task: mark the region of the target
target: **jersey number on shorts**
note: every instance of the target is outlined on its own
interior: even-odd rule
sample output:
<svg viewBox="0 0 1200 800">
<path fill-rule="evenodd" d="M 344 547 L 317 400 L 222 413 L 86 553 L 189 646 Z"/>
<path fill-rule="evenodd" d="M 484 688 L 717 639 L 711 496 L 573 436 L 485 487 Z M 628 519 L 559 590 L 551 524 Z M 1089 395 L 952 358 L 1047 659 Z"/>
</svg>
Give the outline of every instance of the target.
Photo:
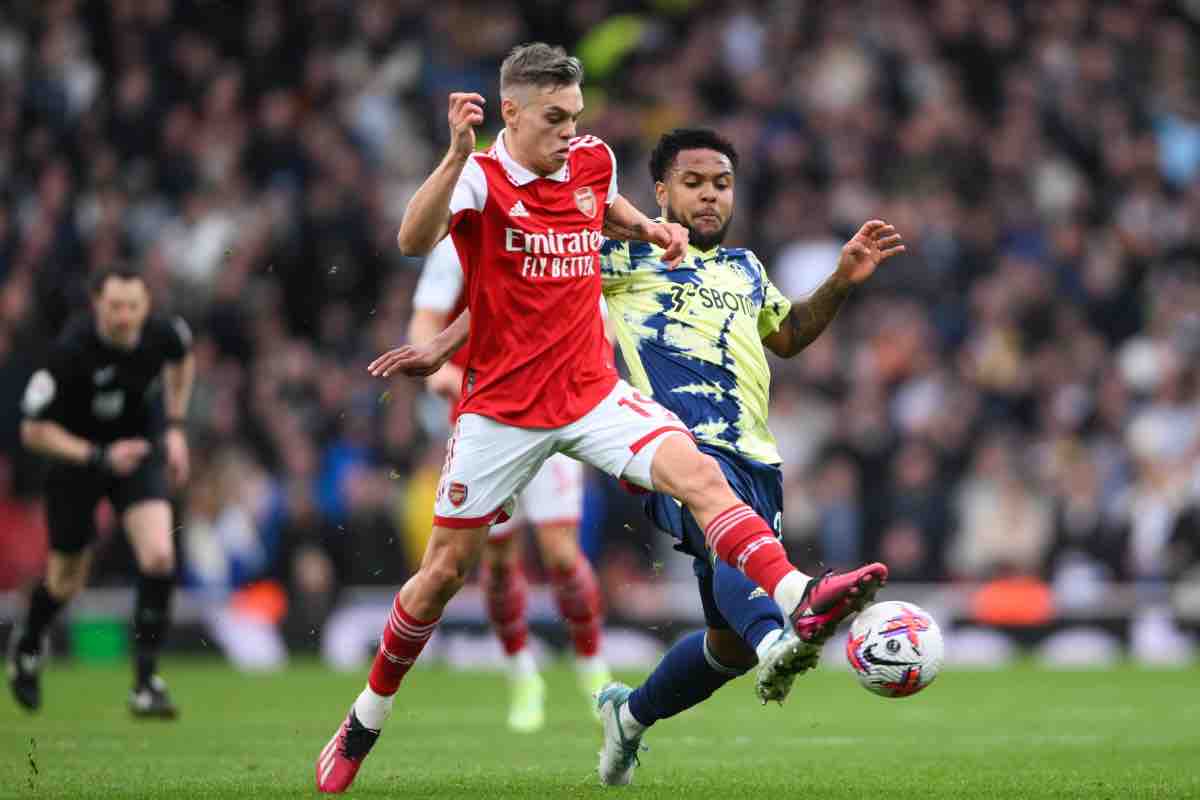
<svg viewBox="0 0 1200 800">
<path fill-rule="evenodd" d="M 621 397 L 617 404 L 629 408 L 643 417 L 650 418 L 654 416 L 651 412 L 646 410 L 642 404 L 653 404 L 653 401 L 643 397 L 639 392 L 635 391 L 632 394 L 632 400 L 628 397 Z"/>
</svg>

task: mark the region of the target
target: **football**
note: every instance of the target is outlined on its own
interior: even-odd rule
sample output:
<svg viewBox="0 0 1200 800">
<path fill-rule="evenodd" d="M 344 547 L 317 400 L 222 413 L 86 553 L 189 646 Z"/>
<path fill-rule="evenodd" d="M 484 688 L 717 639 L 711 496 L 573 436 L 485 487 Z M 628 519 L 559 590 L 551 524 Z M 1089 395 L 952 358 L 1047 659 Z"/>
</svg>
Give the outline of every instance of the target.
<svg viewBox="0 0 1200 800">
<path fill-rule="evenodd" d="M 846 645 L 847 662 L 863 687 L 874 693 L 887 697 L 906 697 L 917 693 L 934 681 L 942 666 L 944 655 L 944 642 L 938 625 L 926 611 L 911 603 L 889 601 L 874 604 L 862 611 L 852 623 Z"/>
</svg>

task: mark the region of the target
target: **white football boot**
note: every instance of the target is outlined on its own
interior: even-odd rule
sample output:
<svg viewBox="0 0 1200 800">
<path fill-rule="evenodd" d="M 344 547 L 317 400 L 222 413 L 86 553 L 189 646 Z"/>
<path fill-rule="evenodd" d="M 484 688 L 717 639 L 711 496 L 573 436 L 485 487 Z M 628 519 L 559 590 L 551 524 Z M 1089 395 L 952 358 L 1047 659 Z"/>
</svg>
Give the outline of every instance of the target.
<svg viewBox="0 0 1200 800">
<path fill-rule="evenodd" d="M 760 661 L 755 690 L 757 696 L 764 705 L 771 700 L 782 704 L 788 695 L 797 676 L 816 666 L 821 650 L 819 645 L 802 640 L 794 631 L 787 629 L 770 647 Z"/>
<path fill-rule="evenodd" d="M 631 784 L 633 769 L 640 764 L 638 754 L 642 747 L 641 742 L 642 734 L 631 736 L 626 734 L 620 723 L 620 712 L 632 691 L 631 687 L 616 681 L 605 687 L 597 696 L 597 709 L 603 721 L 603 747 L 599 754 L 598 774 L 603 785 L 626 785 Z"/>
</svg>

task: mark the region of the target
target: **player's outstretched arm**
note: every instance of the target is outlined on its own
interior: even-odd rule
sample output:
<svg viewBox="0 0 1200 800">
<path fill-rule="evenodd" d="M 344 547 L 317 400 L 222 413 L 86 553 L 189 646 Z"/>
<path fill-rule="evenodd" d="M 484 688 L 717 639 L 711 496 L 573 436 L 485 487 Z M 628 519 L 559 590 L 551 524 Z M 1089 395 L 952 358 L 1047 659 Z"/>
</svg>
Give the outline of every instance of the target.
<svg viewBox="0 0 1200 800">
<path fill-rule="evenodd" d="M 856 234 L 843 246 L 835 272 L 807 298 L 793 302 L 790 312 L 776 332 L 764 337 L 763 344 L 781 358 L 795 356 L 816 339 L 833 320 L 842 304 L 856 285 L 868 279 L 882 262 L 906 250 L 902 238 L 890 224 L 880 220 L 871 220 L 864 224 Z"/>
<path fill-rule="evenodd" d="M 425 256 L 445 236 L 449 228 L 451 197 L 464 167 L 475 147 L 475 126 L 482 124 L 484 97 L 475 93 L 452 93 L 449 98 L 448 120 L 451 131 L 451 143 L 446 155 L 413 196 L 404 215 L 397 238 L 397 243 L 402 254 L 408 256 Z"/>
<path fill-rule="evenodd" d="M 686 253 L 688 238 L 687 229 L 676 223 L 662 223 L 649 219 L 624 198 L 619 196 L 606 210 L 602 232 L 608 238 L 626 241 L 647 241 L 664 248 L 663 261 L 670 269 L 676 267 Z"/>
<path fill-rule="evenodd" d="M 446 313 L 440 310 L 416 307 L 409 324 L 408 337 L 410 342 L 421 343 L 432 341 L 446 326 Z M 463 374 L 462 368 L 452 363 L 445 363 L 438 370 L 426 377 L 426 389 L 452 402 L 458 400 Z"/>
<path fill-rule="evenodd" d="M 467 340 L 470 328 L 470 309 L 463 311 L 452 324 L 427 343 L 406 345 L 389 351 L 380 356 L 368 365 L 368 371 L 372 376 L 385 378 L 397 373 L 415 377 L 421 377 L 430 375 L 437 371 Z"/>
</svg>

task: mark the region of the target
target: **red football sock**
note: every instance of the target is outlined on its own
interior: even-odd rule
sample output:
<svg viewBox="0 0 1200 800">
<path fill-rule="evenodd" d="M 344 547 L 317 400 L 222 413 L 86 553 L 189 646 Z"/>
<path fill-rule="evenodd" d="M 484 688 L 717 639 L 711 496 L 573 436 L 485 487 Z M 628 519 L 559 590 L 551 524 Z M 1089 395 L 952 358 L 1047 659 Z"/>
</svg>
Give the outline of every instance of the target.
<svg viewBox="0 0 1200 800">
<path fill-rule="evenodd" d="M 528 638 L 528 626 L 526 615 L 528 600 L 528 581 L 519 563 L 513 564 L 509 569 L 495 570 L 485 563 L 481 572 L 481 587 L 484 592 L 488 616 L 506 654 L 511 656 L 525 648 Z"/>
<path fill-rule="evenodd" d="M 440 618 L 429 621 L 418 620 L 404 611 L 398 593 L 394 600 L 392 612 L 381 639 L 380 648 L 375 657 L 369 677 L 369 687 L 377 694 L 387 696 L 395 694 L 402 679 L 419 655 L 435 629 Z"/>
<path fill-rule="evenodd" d="M 709 548 L 727 563 L 741 571 L 773 597 L 777 585 L 783 578 L 795 569 L 790 563 L 785 550 L 769 525 L 746 504 L 738 504 L 718 514 L 705 529 L 705 538 Z"/>
<path fill-rule="evenodd" d="M 568 570 L 551 571 L 550 575 L 559 612 L 566 621 L 574 643 L 575 652 L 578 657 L 594 657 L 599 650 L 602 624 L 601 598 L 594 572 L 586 556 L 580 553 L 574 566 Z"/>
</svg>

